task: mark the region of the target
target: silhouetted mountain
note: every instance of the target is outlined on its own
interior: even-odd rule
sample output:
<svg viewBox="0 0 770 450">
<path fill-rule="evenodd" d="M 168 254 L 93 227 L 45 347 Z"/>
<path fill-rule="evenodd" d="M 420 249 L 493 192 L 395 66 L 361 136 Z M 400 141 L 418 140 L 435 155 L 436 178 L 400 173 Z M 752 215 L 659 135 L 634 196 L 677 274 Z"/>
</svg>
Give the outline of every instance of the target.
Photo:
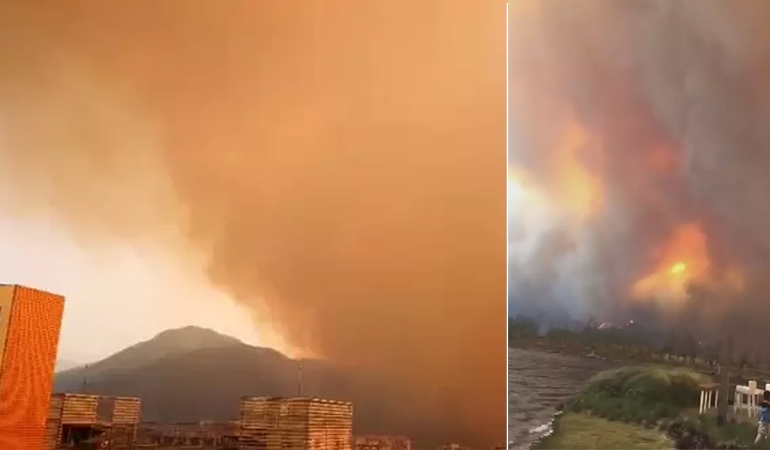
<svg viewBox="0 0 770 450">
<path fill-rule="evenodd" d="M 56 377 L 66 383 L 72 379 L 78 378 L 78 383 L 82 382 L 83 378 L 96 378 L 108 372 L 130 370 L 155 361 L 166 356 L 186 353 L 193 350 L 239 346 L 244 346 L 245 344 L 234 338 L 220 334 L 208 329 L 192 326 L 171 330 L 164 331 L 148 341 L 141 342 L 118 352 L 102 360 L 84 367 L 77 367 L 73 369 L 63 371 Z"/>
<path fill-rule="evenodd" d="M 321 360 L 293 360 L 274 350 L 250 346 L 235 339 L 204 329 L 190 327 L 165 332 L 148 341 L 137 344 L 96 363 L 57 374 L 55 387 L 58 392 L 81 392 L 85 386 L 86 392 L 110 395 L 141 396 L 143 403 L 142 421 L 173 422 L 191 422 L 201 420 L 227 421 L 237 418 L 240 396 L 297 396 L 300 392 L 300 362 L 301 366 L 301 395 L 354 401 L 356 433 L 388 433 L 408 435 L 429 445 L 452 441 L 469 439 L 469 435 L 456 427 L 449 429 L 442 422 L 442 412 L 427 408 L 423 396 L 426 387 L 396 387 L 376 378 L 375 374 L 355 372 Z"/>
</svg>

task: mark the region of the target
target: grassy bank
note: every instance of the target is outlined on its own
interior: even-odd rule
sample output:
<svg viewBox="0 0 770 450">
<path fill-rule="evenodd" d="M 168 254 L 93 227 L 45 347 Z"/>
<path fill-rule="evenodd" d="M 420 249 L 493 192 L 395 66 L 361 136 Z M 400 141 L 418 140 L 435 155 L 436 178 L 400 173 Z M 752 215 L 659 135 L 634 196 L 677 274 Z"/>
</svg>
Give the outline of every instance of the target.
<svg viewBox="0 0 770 450">
<path fill-rule="evenodd" d="M 679 417 L 687 408 L 696 407 L 699 397 L 698 384 L 710 381 L 708 377 L 690 369 L 650 365 L 646 366 L 627 367 L 603 372 L 593 377 L 579 394 L 570 399 L 566 406 L 567 410 L 576 413 L 586 413 L 610 420 L 640 424 L 655 424 L 662 421 Z"/>
<path fill-rule="evenodd" d="M 564 413 L 555 420 L 553 433 L 536 445 L 534 449 L 661 449 L 684 448 L 751 448 L 756 432 L 756 422 L 739 423 L 732 422 L 722 427 L 716 427 L 716 418 L 712 415 L 699 416 L 697 412 L 699 393 L 698 384 L 710 381 L 707 376 L 691 369 L 648 365 L 647 366 L 629 367 L 603 372 L 592 378 L 582 390 L 564 405 Z M 766 441 L 758 447 L 770 450 L 770 444 Z"/>
<path fill-rule="evenodd" d="M 554 432 L 537 444 L 534 448 L 539 450 L 584 449 L 674 449 L 674 441 L 664 432 L 657 430 L 605 419 L 584 414 L 568 412 L 559 417 L 554 423 Z"/>
</svg>

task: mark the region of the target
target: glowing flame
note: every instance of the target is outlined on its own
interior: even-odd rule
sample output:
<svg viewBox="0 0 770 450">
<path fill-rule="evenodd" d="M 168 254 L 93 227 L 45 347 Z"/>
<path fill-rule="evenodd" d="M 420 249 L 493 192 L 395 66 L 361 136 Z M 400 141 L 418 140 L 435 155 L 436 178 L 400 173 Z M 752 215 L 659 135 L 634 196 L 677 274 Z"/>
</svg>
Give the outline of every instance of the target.
<svg viewBox="0 0 770 450">
<path fill-rule="evenodd" d="M 656 252 L 656 258 L 658 262 L 653 271 L 636 282 L 631 288 L 631 292 L 635 297 L 680 302 L 686 298 L 688 285 L 695 282 L 713 287 L 724 288 L 735 291 L 743 289 L 744 281 L 743 275 L 737 267 L 732 267 L 718 271 L 713 267 L 709 259 L 707 238 L 700 224 L 687 224 L 679 227 L 674 231 L 670 240 Z"/>
<path fill-rule="evenodd" d="M 708 254 L 707 238 L 699 224 L 685 224 L 676 229 L 667 243 L 656 252 L 657 263 L 654 270 L 633 285 L 631 291 L 635 297 L 644 298 L 654 298 L 678 301 L 683 299 L 686 295 L 687 286 L 692 282 L 704 280 L 708 276 L 711 266 Z"/>
<path fill-rule="evenodd" d="M 553 170 L 547 177 L 532 178 L 524 168 L 514 165 L 508 166 L 507 181 L 508 205 L 509 218 L 520 223 L 525 220 L 532 224 L 546 220 L 559 220 L 555 217 L 567 215 L 574 219 L 574 226 L 579 227 L 583 220 L 597 212 L 602 205 L 604 190 L 600 177 L 590 172 L 586 166 L 584 158 L 596 150 L 593 146 L 589 135 L 581 126 L 574 123 L 564 128 L 564 132 L 558 139 L 553 160 Z"/>
<path fill-rule="evenodd" d="M 670 274 L 674 275 L 682 273 L 686 271 L 687 267 L 685 263 L 683 262 L 678 262 L 672 266 L 670 270 Z"/>
<path fill-rule="evenodd" d="M 566 129 L 557 149 L 556 174 L 559 185 L 559 196 L 564 208 L 582 218 L 589 216 L 597 212 L 602 207 L 603 187 L 600 177 L 590 172 L 586 166 L 584 159 L 596 155 L 591 153 L 597 151 L 591 144 L 590 136 L 586 130 L 576 123 L 572 123 Z"/>
</svg>

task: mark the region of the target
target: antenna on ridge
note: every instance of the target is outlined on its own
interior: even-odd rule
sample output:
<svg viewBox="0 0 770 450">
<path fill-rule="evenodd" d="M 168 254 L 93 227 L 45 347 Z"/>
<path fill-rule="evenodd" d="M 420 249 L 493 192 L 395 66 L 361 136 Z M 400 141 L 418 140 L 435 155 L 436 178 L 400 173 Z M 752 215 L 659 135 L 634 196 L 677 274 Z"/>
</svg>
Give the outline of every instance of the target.
<svg viewBox="0 0 770 450">
<path fill-rule="evenodd" d="M 81 389 L 81 393 L 86 394 L 87 392 L 87 377 L 88 365 L 84 365 L 84 374 Z"/>
<path fill-rule="evenodd" d="M 298 387 L 297 385 L 298 391 L 298 397 L 302 397 L 302 380 L 303 382 L 302 375 L 302 370 L 303 366 L 301 361 L 298 361 Z"/>
</svg>

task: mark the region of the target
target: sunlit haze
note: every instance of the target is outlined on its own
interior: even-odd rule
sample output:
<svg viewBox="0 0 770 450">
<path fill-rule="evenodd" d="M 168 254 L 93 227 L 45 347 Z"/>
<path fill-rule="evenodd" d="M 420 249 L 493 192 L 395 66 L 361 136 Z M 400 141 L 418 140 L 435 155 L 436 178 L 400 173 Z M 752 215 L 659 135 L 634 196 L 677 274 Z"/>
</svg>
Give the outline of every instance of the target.
<svg viewBox="0 0 770 450">
<path fill-rule="evenodd" d="M 164 330 L 189 325 L 199 325 L 233 336 L 253 345 L 263 343 L 247 311 L 194 275 L 188 266 L 180 269 L 178 260 L 160 251 L 124 244 L 117 244 L 97 252 L 80 248 L 54 220 L 16 221 L 6 218 L 0 224 L 0 236 L 4 246 L 0 255 L 0 271 L 2 282 L 22 284 L 66 295 L 67 301 L 59 354 L 61 360 L 71 364 L 80 364 L 94 361 Z M 200 265 L 200 260 L 188 263 Z M 196 268 L 203 274 L 203 267 Z"/>
<path fill-rule="evenodd" d="M 64 294 L 68 297 L 61 357 L 95 358 L 169 327 L 198 324 L 295 354 L 312 355 L 352 370 L 367 370 L 397 386 L 420 387 L 421 397 L 408 404 L 409 420 L 438 421 L 455 439 L 493 445 L 505 439 L 505 346 L 506 320 L 505 3 L 451 0 L 326 2 L 168 0 L 155 2 L 78 0 L 63 2 L 0 1 L 0 202 L 12 250 L 3 247 L 2 281 L 22 283 Z M 593 180 L 565 169 L 586 187 L 572 201 L 577 209 L 592 209 Z"/>
</svg>

